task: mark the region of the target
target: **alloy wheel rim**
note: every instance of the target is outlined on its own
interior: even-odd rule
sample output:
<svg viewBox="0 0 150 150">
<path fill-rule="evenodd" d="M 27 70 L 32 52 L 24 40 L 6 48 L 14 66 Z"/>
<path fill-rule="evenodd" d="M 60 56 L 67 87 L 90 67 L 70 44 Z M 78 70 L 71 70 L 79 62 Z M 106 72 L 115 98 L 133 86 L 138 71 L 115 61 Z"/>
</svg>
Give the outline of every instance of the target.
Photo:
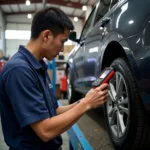
<svg viewBox="0 0 150 150">
<path fill-rule="evenodd" d="M 108 95 L 109 93 L 109 98 L 106 104 L 107 114 L 109 126 L 112 132 L 115 136 L 115 137 L 119 138 L 123 137 L 127 128 L 129 120 L 129 99 L 126 82 L 125 82 L 124 78 L 121 73 L 117 72 L 116 72 L 115 76 L 110 80 L 109 84 L 109 88 Z"/>
</svg>

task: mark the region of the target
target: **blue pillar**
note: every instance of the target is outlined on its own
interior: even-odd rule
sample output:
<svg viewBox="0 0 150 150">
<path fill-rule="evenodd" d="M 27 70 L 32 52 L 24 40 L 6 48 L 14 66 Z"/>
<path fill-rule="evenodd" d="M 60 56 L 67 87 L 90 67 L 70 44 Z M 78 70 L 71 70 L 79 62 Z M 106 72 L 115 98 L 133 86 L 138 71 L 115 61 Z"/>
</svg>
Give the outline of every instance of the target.
<svg viewBox="0 0 150 150">
<path fill-rule="evenodd" d="M 48 70 L 52 70 L 52 77 L 51 81 L 53 86 L 53 90 L 55 94 L 56 92 L 56 63 L 54 58 L 53 60 L 48 62 Z"/>
<path fill-rule="evenodd" d="M 52 61 L 52 82 L 54 93 L 56 93 L 56 63 L 54 58 Z"/>
</svg>

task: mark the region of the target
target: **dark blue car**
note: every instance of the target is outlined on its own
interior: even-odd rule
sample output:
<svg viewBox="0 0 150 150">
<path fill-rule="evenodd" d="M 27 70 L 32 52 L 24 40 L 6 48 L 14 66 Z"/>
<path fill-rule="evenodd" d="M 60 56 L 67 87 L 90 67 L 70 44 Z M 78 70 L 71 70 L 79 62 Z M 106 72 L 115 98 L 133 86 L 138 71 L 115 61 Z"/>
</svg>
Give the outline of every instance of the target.
<svg viewBox="0 0 150 150">
<path fill-rule="evenodd" d="M 150 149 L 150 117 L 149 119 L 150 111 L 150 0 L 100 0 L 91 13 L 83 28 L 80 39 L 76 39 L 74 31 L 70 35 L 70 39 L 77 42 L 77 44 L 70 54 L 67 64 L 68 90 L 69 102 L 72 103 L 80 98 L 87 93 L 88 90 L 92 87 L 92 83 L 98 78 L 100 74 L 105 67 L 114 67 L 116 71 L 115 76 L 109 81 L 109 99 L 104 108 L 106 121 L 110 137 L 117 150 L 143 150 Z"/>
</svg>

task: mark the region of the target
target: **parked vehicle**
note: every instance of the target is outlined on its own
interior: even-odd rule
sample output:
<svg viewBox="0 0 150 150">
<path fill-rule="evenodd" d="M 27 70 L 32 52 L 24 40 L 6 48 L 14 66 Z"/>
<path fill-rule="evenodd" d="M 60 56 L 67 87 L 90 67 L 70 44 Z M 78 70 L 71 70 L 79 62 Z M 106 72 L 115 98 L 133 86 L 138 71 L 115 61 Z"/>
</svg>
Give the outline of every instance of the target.
<svg viewBox="0 0 150 150">
<path fill-rule="evenodd" d="M 112 142 L 117 150 L 140 150 L 150 149 L 150 121 L 149 117 L 150 113 L 150 0 L 100 0 L 96 6 L 93 9 L 83 28 L 80 39 L 76 39 L 76 33 L 72 32 L 70 35 L 70 39 L 77 42 L 77 44 L 70 54 L 67 64 L 68 88 L 69 102 L 72 103 L 85 95 L 90 88 L 93 81 L 98 78 L 102 70 L 106 67 L 114 67 L 116 71 L 115 76 L 109 81 L 109 99 L 105 105 L 104 111 L 109 134 Z"/>
</svg>

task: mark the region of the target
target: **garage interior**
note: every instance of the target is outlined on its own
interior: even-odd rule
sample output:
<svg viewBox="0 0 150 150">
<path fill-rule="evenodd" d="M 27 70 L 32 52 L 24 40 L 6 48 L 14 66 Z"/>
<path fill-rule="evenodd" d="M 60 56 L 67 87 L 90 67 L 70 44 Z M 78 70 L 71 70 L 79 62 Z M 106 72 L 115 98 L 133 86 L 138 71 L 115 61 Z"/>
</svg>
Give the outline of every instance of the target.
<svg viewBox="0 0 150 150">
<path fill-rule="evenodd" d="M 62 150 L 113 150 L 117 149 L 125 150 L 130 145 L 134 146 L 129 150 L 149 150 L 150 145 L 148 141 L 150 128 L 149 117 L 146 113 L 146 111 L 150 112 L 149 107 L 149 89 L 150 81 L 148 69 L 144 69 L 150 67 L 148 62 L 149 60 L 150 41 L 146 39 L 150 39 L 149 33 L 150 29 L 150 13 L 145 11 L 149 9 L 148 4 L 150 4 L 147 0 L 144 3 L 148 5 L 141 4 L 140 0 L 137 2 L 129 0 L 6 0 L 0 0 L 0 74 L 5 63 L 18 51 L 19 45 L 26 45 L 30 38 L 31 30 L 31 25 L 34 14 L 37 10 L 48 7 L 55 7 L 59 8 L 65 12 L 72 22 L 75 28 L 76 34 L 76 41 L 69 39 L 64 43 L 64 51 L 59 53 L 57 57 L 51 61 L 44 59 L 44 60 L 48 66 L 48 74 L 52 82 L 53 88 L 59 105 L 67 105 L 76 102 L 75 98 L 83 97 L 89 89 L 91 83 L 97 79 L 96 76 L 106 67 L 113 68 L 116 73 L 115 77 L 110 83 L 108 97 L 113 102 L 108 103 L 100 108 L 93 109 L 84 114 L 69 130 L 62 134 L 63 141 Z M 0 125 L 0 150 L 8 150 L 9 148 L 4 141 L 1 124 Z M 134 20 L 138 12 L 142 16 L 139 11 L 143 12 L 143 20 Z M 133 8 L 135 3 L 138 11 L 132 12 L 128 11 L 130 7 Z M 74 92 L 74 98 L 68 94 L 70 89 Z M 70 70 L 74 73 L 78 74 L 76 77 L 74 74 L 72 80 Z M 64 92 L 62 86 L 62 85 L 62 84 L 66 83 Z M 72 81 L 76 79 L 74 88 Z M 103 50 L 105 49 L 104 54 L 99 52 Z M 71 66 L 74 60 L 75 67 Z M 78 81 L 77 77 L 81 77 Z M 142 98 L 145 100 L 143 104 Z M 101 8 L 99 7 L 101 1 Z M 78 55 L 71 55 L 75 53 Z M 143 90 L 147 88 L 146 92 Z M 99 20 L 104 17 L 105 19 Z M 80 87 L 78 88 L 77 82 Z M 80 89 L 81 86 L 84 90 Z M 141 26 L 139 24 L 143 22 Z M 134 133 L 133 137 L 131 133 Z M 83 65 L 83 60 L 85 61 Z"/>
<path fill-rule="evenodd" d="M 77 36 L 79 39 L 84 24 L 90 13 L 93 7 L 97 2 L 96 0 L 39 0 L 10 0 L 6 1 L 2 0 L 0 2 L 0 30 L 1 34 L 0 43 L 0 58 L 4 58 L 8 59 L 16 53 L 19 45 L 25 45 L 30 37 L 30 31 L 33 14 L 38 10 L 44 7 L 57 7 L 63 10 L 69 17 L 72 21 L 75 27 L 75 31 L 77 31 Z M 99 112 L 97 113 L 91 111 L 83 117 L 78 123 L 81 130 L 85 130 L 85 133 L 87 133 L 86 137 L 88 137 L 91 142 L 92 146 L 96 149 L 100 147 L 104 149 L 105 146 L 105 150 L 109 148 L 109 150 L 112 145 L 107 134 L 105 130 L 105 125 L 99 121 L 98 116 Z M 69 54 L 74 47 L 75 43 L 69 40 L 65 44 L 64 48 L 64 52 L 63 52 L 55 59 L 56 63 L 56 95 L 60 102 L 64 105 L 68 104 L 68 100 L 63 100 L 64 96 L 60 89 L 60 78 L 65 75 L 65 64 Z M 69 150 L 69 138 L 67 132 L 62 134 L 63 140 L 62 150 Z M 0 125 L 0 150 L 7 150 L 8 146 L 5 144 L 2 131 Z M 52 71 L 50 68 L 48 71 L 50 78 L 52 78 Z M 99 147 L 99 140 L 98 136 L 102 138 L 102 141 Z M 84 128 L 84 124 L 90 124 L 86 129 Z M 100 120 L 104 119 L 102 114 Z M 97 141 L 93 143 L 93 138 Z M 93 135 L 97 135 L 98 134 L 97 138 Z M 95 131 L 95 134 L 91 133 Z M 88 133 L 86 130 L 89 130 Z M 84 7 L 86 7 L 84 11 Z M 93 120 L 92 118 L 93 115 Z M 93 121 L 94 120 L 98 121 Z"/>
</svg>

